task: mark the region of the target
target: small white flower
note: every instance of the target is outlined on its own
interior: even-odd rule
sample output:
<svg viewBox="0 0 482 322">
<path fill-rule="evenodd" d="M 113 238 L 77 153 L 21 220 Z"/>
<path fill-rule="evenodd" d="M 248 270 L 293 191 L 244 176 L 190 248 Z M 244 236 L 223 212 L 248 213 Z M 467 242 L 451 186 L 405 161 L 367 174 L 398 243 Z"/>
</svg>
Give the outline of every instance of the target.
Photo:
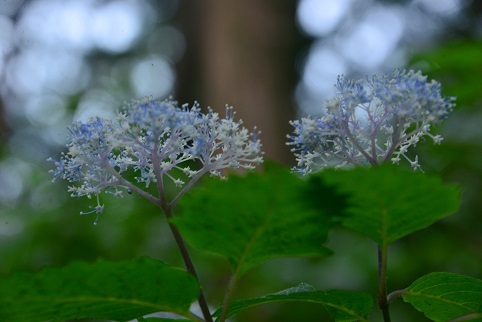
<svg viewBox="0 0 482 322">
<path fill-rule="evenodd" d="M 397 156 L 392 158 L 391 160 L 393 164 L 397 164 L 398 165 L 400 161 L 400 158 L 397 154 Z"/>
<path fill-rule="evenodd" d="M 443 139 L 440 135 L 436 135 L 432 137 L 433 140 L 435 145 L 441 144 L 441 143 Z"/>
<path fill-rule="evenodd" d="M 415 170 L 420 169 L 420 166 L 418 162 L 418 156 L 416 156 L 414 161 L 410 161 L 410 165 L 414 171 Z"/>
<path fill-rule="evenodd" d="M 182 187 L 185 183 L 185 182 L 177 178 L 178 179 L 175 179 L 173 180 L 175 185 L 178 187 Z"/>
</svg>

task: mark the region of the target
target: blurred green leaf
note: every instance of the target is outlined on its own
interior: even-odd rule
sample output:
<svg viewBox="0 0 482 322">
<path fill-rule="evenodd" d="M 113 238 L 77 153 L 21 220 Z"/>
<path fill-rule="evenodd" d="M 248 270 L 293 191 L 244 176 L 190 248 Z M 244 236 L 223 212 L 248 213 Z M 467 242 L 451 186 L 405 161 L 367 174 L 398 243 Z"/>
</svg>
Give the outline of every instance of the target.
<svg viewBox="0 0 482 322">
<path fill-rule="evenodd" d="M 298 286 L 276 293 L 257 298 L 241 300 L 233 302 L 229 307 L 227 316 L 230 317 L 245 309 L 258 305 L 275 302 L 288 301 L 297 301 L 310 302 L 322 304 L 335 321 L 368 321 L 367 318 L 373 307 L 372 298 L 367 294 L 359 293 L 351 291 L 343 290 L 317 291 L 309 285 L 303 283 Z M 222 307 L 213 314 L 214 317 L 221 315 Z"/>
<path fill-rule="evenodd" d="M 372 238 L 381 246 L 387 246 L 407 235 L 430 225 L 436 221 L 453 213 L 459 208 L 459 189 L 453 185 L 443 185 L 439 178 L 391 165 L 384 165 L 370 168 L 356 168 L 344 171 L 330 170 L 324 171 L 321 175 L 325 182 L 334 186 L 341 192 L 349 195 L 348 207 L 347 211 L 348 215 L 342 218 L 344 225 Z"/>
<path fill-rule="evenodd" d="M 140 322 L 179 322 L 189 322 L 193 320 L 179 319 L 163 318 L 153 317 L 149 317 L 147 318 L 138 318 L 137 320 Z"/>
<path fill-rule="evenodd" d="M 127 321 L 153 312 L 166 311 L 175 313 L 187 317 L 191 317 L 189 310 L 191 303 L 195 301 L 198 295 L 199 289 L 194 277 L 179 269 L 169 267 L 161 262 L 148 258 L 142 258 L 135 261 L 114 262 L 102 261 L 92 264 L 77 262 L 61 268 L 47 268 L 37 273 L 15 273 L 9 276 L 0 278 L 0 321 L 58 321 L 83 318 L 95 318 L 119 321 Z"/>
<path fill-rule="evenodd" d="M 328 231 L 332 223 L 329 213 L 315 209 L 304 201 L 307 182 L 295 176 L 287 169 L 268 164 L 265 173 L 250 173 L 245 176 L 230 176 L 225 182 L 215 178 L 208 178 L 202 188 L 194 189 L 181 200 L 182 215 L 172 219 L 189 243 L 198 249 L 227 257 L 235 273 L 238 277 L 251 268 L 269 259 L 280 257 L 318 256 L 330 254 L 329 250 L 322 245 L 326 241 Z M 318 198 L 328 203 L 330 194 L 320 191 Z"/>
<path fill-rule="evenodd" d="M 415 55 L 411 60 L 410 64 L 413 68 L 422 69 L 432 77 L 441 82 L 444 93 L 448 95 L 457 96 L 457 106 L 472 106 L 478 102 L 482 102 L 480 94 L 481 90 L 480 79 L 480 72 L 482 69 L 482 42 L 479 40 L 464 40 L 439 46 L 432 50 Z"/>
<path fill-rule="evenodd" d="M 418 310 L 422 312 L 429 318 L 435 321 L 447 321 L 465 316 L 467 320 L 482 319 L 482 280 L 477 279 L 453 273 L 435 272 L 426 275 L 416 280 L 411 286 L 406 289 L 406 293 L 402 295 L 405 302 L 408 302 Z M 457 320 L 462 322 L 462 319 Z"/>
</svg>

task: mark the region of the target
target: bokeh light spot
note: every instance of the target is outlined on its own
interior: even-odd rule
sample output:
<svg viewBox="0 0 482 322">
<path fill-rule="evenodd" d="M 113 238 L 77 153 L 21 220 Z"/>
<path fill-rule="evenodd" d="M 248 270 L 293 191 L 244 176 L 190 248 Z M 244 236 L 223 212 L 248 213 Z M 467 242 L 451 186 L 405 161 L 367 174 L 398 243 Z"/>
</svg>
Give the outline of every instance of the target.
<svg viewBox="0 0 482 322">
<path fill-rule="evenodd" d="M 358 65 L 359 69 L 372 70 L 380 66 L 387 59 L 394 49 L 403 34 L 404 26 L 404 21 L 402 16 L 396 9 L 385 7 L 374 7 L 368 11 L 361 21 L 353 26 L 351 32 L 345 36 L 340 35 L 337 39 L 338 46 L 347 59 Z"/>
<path fill-rule="evenodd" d="M 315 37 L 320 37 L 325 35 L 333 30 L 344 16 L 352 0 L 339 0 L 335 1 L 329 0 L 301 0 L 298 6 L 297 13 L 297 20 L 302 29 L 308 34 Z"/>
<path fill-rule="evenodd" d="M 175 78 L 175 73 L 172 66 L 161 56 L 152 56 L 137 63 L 133 68 L 131 74 L 131 84 L 135 93 L 136 97 L 152 96 L 156 98 L 167 96 L 173 90 Z"/>
<path fill-rule="evenodd" d="M 98 8 L 93 12 L 91 32 L 94 42 L 98 48 L 111 52 L 124 52 L 130 48 L 139 36 L 142 30 L 142 11 L 139 6 L 139 2 L 131 1 L 114 1 L 106 4 Z"/>
<path fill-rule="evenodd" d="M 310 92 L 322 94 L 324 95 L 332 93 L 334 90 L 333 83 L 337 76 L 344 73 L 346 70 L 346 65 L 341 55 L 329 47 L 320 44 L 312 47 L 310 54 L 304 66 L 303 78 L 303 82 Z"/>
<path fill-rule="evenodd" d="M 12 51 L 14 47 L 14 26 L 12 20 L 5 16 L 0 15 L 0 59 L 2 59 Z"/>
<path fill-rule="evenodd" d="M 114 112 L 118 107 L 118 103 L 116 99 L 112 95 L 112 94 L 104 90 L 98 89 L 92 89 L 87 92 L 81 99 L 79 103 L 73 118 L 76 121 L 88 122 L 90 118 L 95 117 L 113 118 Z"/>
</svg>

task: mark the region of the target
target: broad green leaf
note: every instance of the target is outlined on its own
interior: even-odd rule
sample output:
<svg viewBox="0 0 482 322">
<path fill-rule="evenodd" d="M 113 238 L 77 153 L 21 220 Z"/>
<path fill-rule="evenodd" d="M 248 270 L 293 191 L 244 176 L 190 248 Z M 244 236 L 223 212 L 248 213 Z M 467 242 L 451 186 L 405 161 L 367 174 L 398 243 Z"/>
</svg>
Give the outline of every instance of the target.
<svg viewBox="0 0 482 322">
<path fill-rule="evenodd" d="M 150 317 L 146 318 L 142 318 L 138 319 L 138 322 L 189 322 L 193 320 L 179 319 L 164 318 L 154 317 Z"/>
<path fill-rule="evenodd" d="M 459 208 L 459 189 L 453 185 L 444 185 L 439 178 L 430 176 L 423 173 L 404 169 L 390 165 L 369 168 L 357 168 L 342 171 L 328 170 L 321 173 L 322 179 L 328 184 L 334 185 L 340 192 L 348 195 L 348 204 L 347 215 L 342 219 L 344 225 L 370 237 L 383 247 L 391 244 L 397 240 L 411 233 L 429 226 L 436 221 L 453 213 Z"/>
<path fill-rule="evenodd" d="M 94 264 L 76 262 L 62 268 L 47 268 L 37 273 L 15 273 L 9 276 L 0 278 L 0 321 L 59 321 L 84 318 L 95 318 L 119 321 L 127 321 L 148 314 L 161 311 L 173 312 L 183 316 L 191 318 L 188 307 L 197 299 L 199 288 L 193 276 L 179 269 L 171 268 L 161 262 L 148 258 L 142 258 L 135 261 L 116 262 L 100 261 Z"/>
<path fill-rule="evenodd" d="M 234 301 L 229 307 L 227 316 L 230 317 L 245 309 L 255 306 L 274 302 L 289 301 L 301 301 L 322 304 L 335 321 L 368 321 L 367 318 L 373 307 L 372 298 L 367 294 L 344 290 L 317 291 L 309 285 L 303 283 L 298 286 L 276 293 L 257 298 Z M 214 317 L 221 315 L 222 307 L 213 314 Z"/>
<path fill-rule="evenodd" d="M 245 176 L 230 176 L 225 182 L 213 177 L 204 181 L 204 186 L 193 190 L 181 200 L 181 215 L 173 219 L 185 238 L 193 247 L 227 257 L 233 269 L 238 277 L 251 268 L 271 258 L 327 255 L 332 253 L 322 245 L 327 240 L 327 234 L 332 222 L 328 212 L 321 209 L 315 209 L 304 202 L 307 182 L 290 173 L 288 169 L 268 164 L 265 173 L 250 173 Z M 331 191 L 320 189 L 318 198 L 330 204 Z"/>
<path fill-rule="evenodd" d="M 482 319 L 482 280 L 477 279 L 453 273 L 436 272 L 428 274 L 418 279 L 410 286 L 406 289 L 406 293 L 402 295 L 404 301 L 409 303 L 424 314 L 429 318 L 435 321 L 447 321 L 464 316 L 468 318 L 478 318 Z"/>
</svg>

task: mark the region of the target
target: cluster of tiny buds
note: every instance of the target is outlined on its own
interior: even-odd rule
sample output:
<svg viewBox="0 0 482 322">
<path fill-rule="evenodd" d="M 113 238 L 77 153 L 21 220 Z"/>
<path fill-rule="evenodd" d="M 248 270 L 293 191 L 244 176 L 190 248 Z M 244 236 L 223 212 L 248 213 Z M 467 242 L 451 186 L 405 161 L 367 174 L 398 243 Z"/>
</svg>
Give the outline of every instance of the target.
<svg viewBox="0 0 482 322">
<path fill-rule="evenodd" d="M 99 215 L 104 209 L 99 200 L 99 193 L 106 192 L 120 197 L 125 192 L 129 193 L 136 192 L 149 200 L 157 203 L 172 206 L 198 180 L 205 174 L 223 177 L 222 171 L 227 168 L 241 168 L 252 169 L 263 161 L 260 141 L 258 137 L 259 132 L 249 132 L 243 125 L 241 120 L 236 121 L 233 107 L 226 106 L 226 115 L 223 119 L 209 107 L 207 113 L 202 113 L 197 101 L 190 107 L 186 103 L 179 108 L 178 103 L 170 99 L 162 101 L 146 98 L 128 103 L 114 120 L 94 118 L 85 123 L 77 122 L 72 124 L 66 152 L 57 160 L 50 158 L 56 167 L 51 172 L 55 179 L 64 179 L 70 183 L 69 190 L 74 197 L 86 196 L 90 198 L 96 196 L 98 205 L 90 211 L 81 214 L 95 213 Z M 165 200 L 165 179 L 169 180 L 181 190 L 171 201 Z M 158 196 L 151 195 L 147 189 L 151 184 L 156 184 Z M 133 177 L 135 182 L 129 180 Z"/>
<path fill-rule="evenodd" d="M 453 107 L 454 97 L 442 97 L 440 84 L 435 81 L 428 82 L 427 77 L 416 71 L 395 70 L 391 75 L 372 75 L 360 80 L 350 80 L 341 75 L 335 85 L 338 95 L 334 98 L 326 101 L 318 117 L 308 117 L 290 122 L 295 131 L 287 137 L 292 140 L 286 144 L 291 145 L 298 162 L 295 170 L 306 174 L 328 167 L 344 167 L 369 164 L 374 165 L 390 161 L 396 165 L 404 158 L 414 170 L 421 169 L 417 156 L 410 158 L 406 152 L 426 137 L 431 138 L 435 144 L 441 144 L 442 137 L 431 133 L 431 124 L 436 124 L 447 117 Z"/>
</svg>

